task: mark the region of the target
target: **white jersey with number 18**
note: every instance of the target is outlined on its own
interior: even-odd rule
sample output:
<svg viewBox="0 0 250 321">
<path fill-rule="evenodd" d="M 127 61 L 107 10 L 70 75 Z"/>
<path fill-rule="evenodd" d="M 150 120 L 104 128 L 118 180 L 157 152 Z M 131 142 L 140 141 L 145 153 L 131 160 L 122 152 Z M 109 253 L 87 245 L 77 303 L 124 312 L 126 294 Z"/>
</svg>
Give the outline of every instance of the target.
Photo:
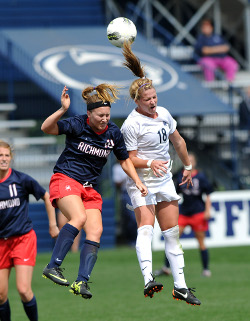
<svg viewBox="0 0 250 321">
<path fill-rule="evenodd" d="M 175 131 L 177 123 L 170 114 L 164 107 L 157 106 L 156 110 L 158 117 L 154 119 L 141 114 L 134 109 L 129 115 L 122 126 L 121 130 L 124 137 L 127 150 L 130 151 L 137 150 L 137 157 L 143 159 L 155 159 L 165 161 L 170 161 L 169 148 L 169 135 Z M 173 175 L 164 175 L 164 177 L 157 178 L 152 174 L 152 170 L 148 168 L 137 168 L 137 172 L 142 181 L 147 181 L 147 187 L 150 182 L 152 184 L 158 184 L 164 180 L 171 178 Z"/>
</svg>

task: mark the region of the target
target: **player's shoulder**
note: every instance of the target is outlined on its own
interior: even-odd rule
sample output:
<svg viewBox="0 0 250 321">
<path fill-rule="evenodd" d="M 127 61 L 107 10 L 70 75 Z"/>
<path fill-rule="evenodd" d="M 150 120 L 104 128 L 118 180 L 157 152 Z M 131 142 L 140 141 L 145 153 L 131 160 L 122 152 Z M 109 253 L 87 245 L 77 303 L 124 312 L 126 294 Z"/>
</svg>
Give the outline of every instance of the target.
<svg viewBox="0 0 250 321">
<path fill-rule="evenodd" d="M 12 169 L 11 175 L 14 176 L 18 178 L 26 178 L 28 175 L 25 173 L 12 168 L 11 171 Z"/>
<path fill-rule="evenodd" d="M 88 116 L 85 114 L 81 114 L 83 115 L 75 115 L 69 118 L 72 120 L 76 122 L 85 123 L 87 119 Z"/>
<path fill-rule="evenodd" d="M 116 136 L 120 134 L 121 132 L 120 128 L 115 123 L 111 121 L 109 121 L 108 126 L 108 133 L 109 131 L 112 135 Z"/>
<path fill-rule="evenodd" d="M 119 132 L 120 128 L 118 127 L 119 126 L 114 123 L 115 122 L 109 121 L 108 126 L 110 130 L 118 130 Z"/>
<path fill-rule="evenodd" d="M 156 108 L 158 115 L 159 119 L 164 121 L 172 125 L 170 125 L 171 127 L 175 125 L 173 124 L 176 124 L 176 121 L 170 113 L 167 108 L 161 106 L 157 106 L 157 110 Z M 175 126 L 176 128 L 176 125 Z"/>
<path fill-rule="evenodd" d="M 29 175 L 25 173 L 12 168 L 11 170 L 12 170 L 10 177 L 9 176 L 10 181 L 17 183 L 21 185 L 23 185 L 33 180 L 34 182 L 34 179 Z"/>
<path fill-rule="evenodd" d="M 171 115 L 167 108 L 162 106 L 157 106 L 157 113 L 161 115 L 159 116 L 164 116 L 171 117 Z"/>
<path fill-rule="evenodd" d="M 34 180 L 35 182 L 35 179 L 28 174 L 27 173 L 15 170 L 12 169 L 17 177 L 21 178 L 23 180 Z"/>
<path fill-rule="evenodd" d="M 86 122 L 87 116 L 86 114 L 78 115 L 79 114 L 75 115 L 74 115 L 67 118 L 62 119 L 61 121 L 63 122 L 64 121 L 73 123 L 71 122 L 78 122 L 82 123 Z"/>
<path fill-rule="evenodd" d="M 139 113 L 134 109 L 127 117 L 122 126 L 122 128 L 130 128 L 135 126 L 136 125 L 140 124 L 141 122 L 145 122 L 145 118 L 143 121 L 143 117 L 145 117 Z"/>
</svg>

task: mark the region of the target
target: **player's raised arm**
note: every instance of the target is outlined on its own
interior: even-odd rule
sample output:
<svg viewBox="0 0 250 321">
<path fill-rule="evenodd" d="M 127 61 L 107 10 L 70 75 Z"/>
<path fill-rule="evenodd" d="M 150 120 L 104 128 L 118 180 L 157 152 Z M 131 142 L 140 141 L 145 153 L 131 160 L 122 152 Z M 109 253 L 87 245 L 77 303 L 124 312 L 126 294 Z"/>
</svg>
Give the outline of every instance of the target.
<svg viewBox="0 0 250 321">
<path fill-rule="evenodd" d="M 69 108 L 70 104 L 70 98 L 67 92 L 68 90 L 69 89 L 65 86 L 64 86 L 61 97 L 61 108 L 48 117 L 43 123 L 41 127 L 41 129 L 44 133 L 54 135 L 58 135 L 59 131 L 57 123 L 60 118 L 64 115 Z"/>
</svg>

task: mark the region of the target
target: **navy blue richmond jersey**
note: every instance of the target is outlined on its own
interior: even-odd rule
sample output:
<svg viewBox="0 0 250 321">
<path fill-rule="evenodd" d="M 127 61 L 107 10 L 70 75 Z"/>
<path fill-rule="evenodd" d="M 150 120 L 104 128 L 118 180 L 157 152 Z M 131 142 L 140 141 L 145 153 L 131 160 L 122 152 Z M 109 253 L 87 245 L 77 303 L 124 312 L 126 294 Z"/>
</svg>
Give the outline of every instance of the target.
<svg viewBox="0 0 250 321">
<path fill-rule="evenodd" d="M 207 179 L 204 173 L 196 171 L 192 177 L 193 185 L 188 188 L 186 184 L 179 186 L 182 180 L 182 172 L 178 174 L 177 181 L 177 185 L 176 189 L 177 193 L 181 193 L 183 197 L 183 201 L 180 205 L 180 213 L 186 216 L 190 216 L 197 213 L 204 212 L 205 208 L 205 203 L 202 197 L 203 194 L 210 195 L 213 191 L 212 186 Z"/>
<path fill-rule="evenodd" d="M 29 195 L 32 194 L 38 200 L 45 195 L 45 190 L 38 182 L 28 175 L 10 168 L 7 177 L 0 181 L 0 238 L 6 238 L 12 236 L 22 235 L 28 233 L 33 227 L 31 219 L 29 217 L 28 211 L 29 199 Z"/>
<path fill-rule="evenodd" d="M 113 151 L 118 160 L 126 160 L 128 157 L 128 153 L 119 127 L 112 122 L 109 122 L 106 129 L 100 133 L 95 133 L 88 124 L 87 115 L 78 115 L 67 119 L 58 121 L 59 134 L 66 134 L 66 145 L 64 150 L 60 156 L 54 168 L 54 173 L 61 173 L 83 184 L 95 186 L 103 168 L 107 161 L 108 155 Z"/>
</svg>

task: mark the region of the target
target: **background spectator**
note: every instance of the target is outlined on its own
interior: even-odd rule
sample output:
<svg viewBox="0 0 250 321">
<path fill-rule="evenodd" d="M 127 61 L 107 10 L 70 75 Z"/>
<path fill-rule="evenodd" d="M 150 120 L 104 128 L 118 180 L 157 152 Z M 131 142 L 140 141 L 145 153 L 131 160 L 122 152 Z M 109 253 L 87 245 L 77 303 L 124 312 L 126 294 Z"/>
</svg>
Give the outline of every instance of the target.
<svg viewBox="0 0 250 321">
<path fill-rule="evenodd" d="M 198 62 L 202 67 L 204 75 L 206 81 L 213 81 L 215 77 L 215 70 L 219 68 L 225 72 L 225 76 L 228 81 L 232 82 L 238 69 L 238 63 L 231 57 L 228 54 L 230 47 L 226 42 L 222 36 L 214 33 L 213 24 L 209 19 L 204 19 L 201 24 L 201 32 L 198 37 L 197 42 L 195 46 L 195 52 L 199 57 Z"/>
</svg>

